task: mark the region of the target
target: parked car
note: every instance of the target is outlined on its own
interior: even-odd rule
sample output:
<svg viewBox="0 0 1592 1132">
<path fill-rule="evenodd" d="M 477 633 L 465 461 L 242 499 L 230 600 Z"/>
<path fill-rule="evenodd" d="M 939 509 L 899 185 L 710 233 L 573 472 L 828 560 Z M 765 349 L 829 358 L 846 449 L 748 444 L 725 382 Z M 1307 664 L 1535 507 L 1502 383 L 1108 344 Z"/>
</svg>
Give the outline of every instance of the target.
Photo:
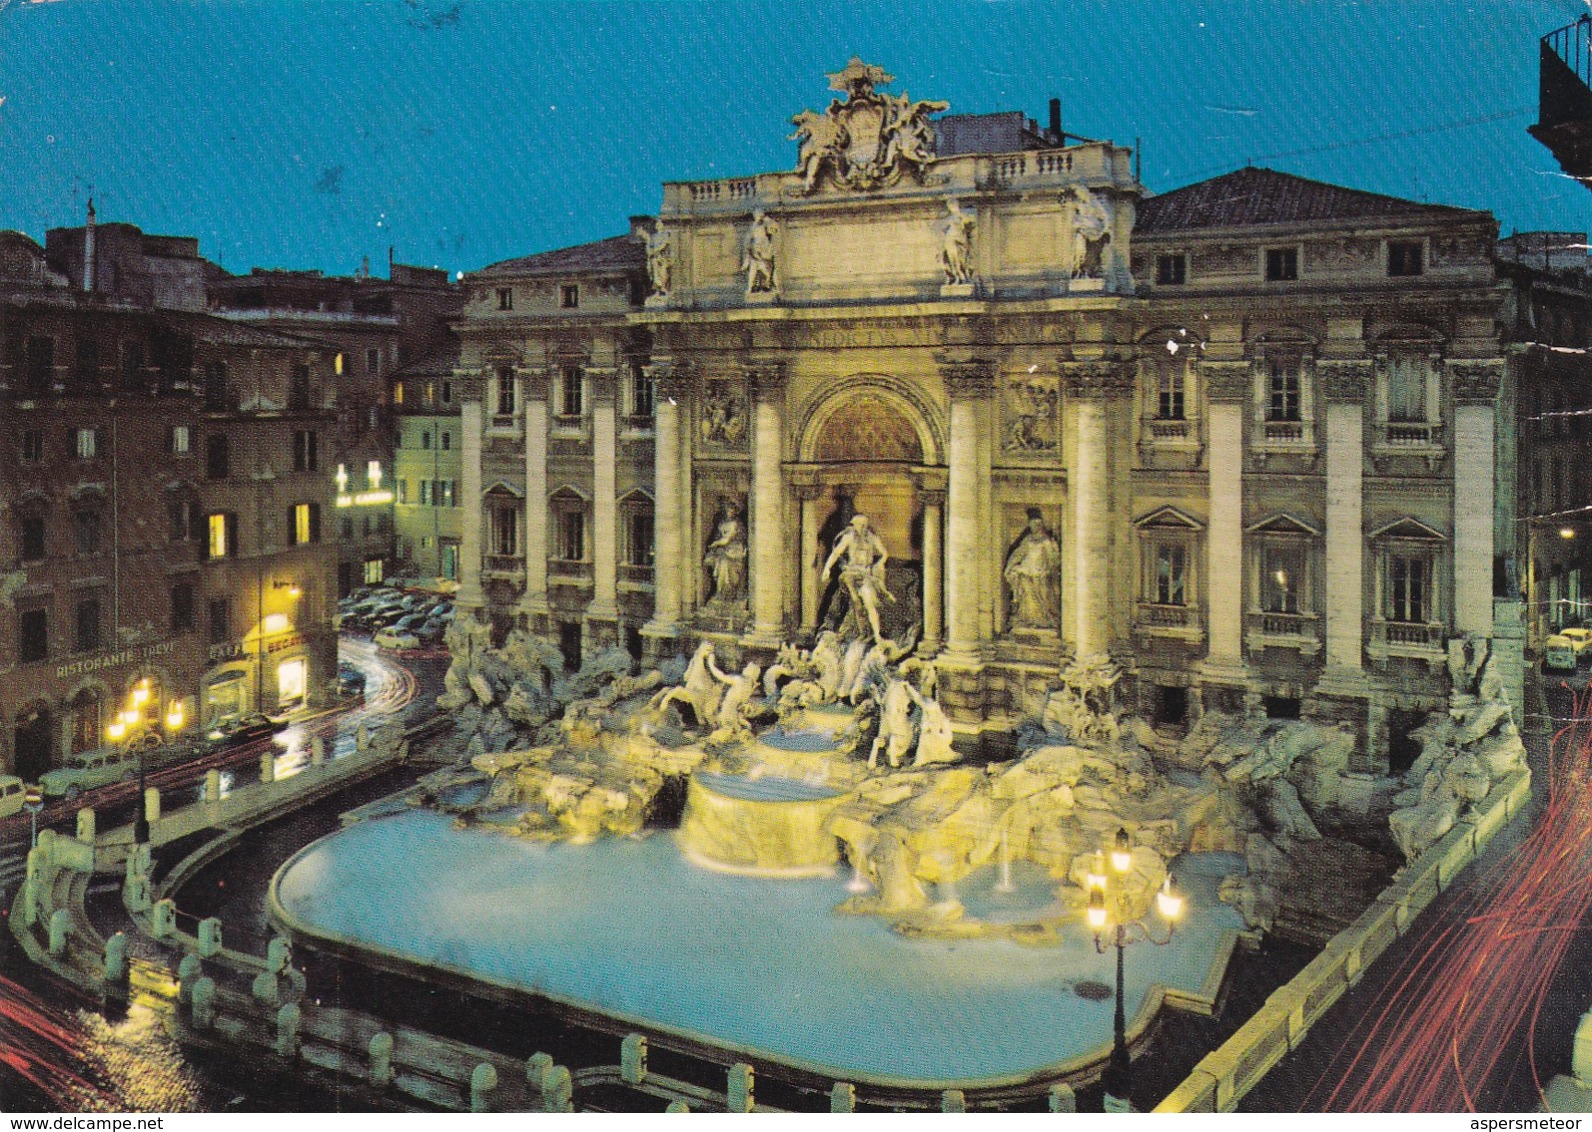
<svg viewBox="0 0 1592 1132">
<path fill-rule="evenodd" d="M 45 772 L 39 780 L 45 795 L 75 800 L 87 791 L 133 775 L 137 768 L 137 753 L 127 746 L 117 746 L 86 751 L 70 756 L 61 767 Z"/>
<path fill-rule="evenodd" d="M 0 775 L 0 818 L 6 817 L 21 811 L 24 805 L 26 788 L 22 779 L 9 775 Z"/>
<path fill-rule="evenodd" d="M 378 609 L 367 618 L 367 625 L 372 629 L 379 629 L 391 626 L 409 615 L 408 611 L 401 606 L 389 606 Z"/>
<path fill-rule="evenodd" d="M 397 650 L 404 650 L 415 649 L 419 647 L 419 640 L 415 634 L 400 630 L 392 626 L 388 626 L 378 630 L 373 639 L 376 646 Z"/>
<path fill-rule="evenodd" d="M 346 662 L 339 662 L 338 677 L 339 694 L 346 696 L 360 696 L 365 693 L 367 680 L 365 673 L 356 667 Z"/>
<path fill-rule="evenodd" d="M 447 623 L 435 618 L 429 618 L 418 629 L 414 630 L 416 636 L 423 646 L 433 646 L 442 639 L 446 631 Z"/>
<path fill-rule="evenodd" d="M 1572 639 L 1562 634 L 1556 634 L 1548 638 L 1544 645 L 1542 665 L 1546 669 L 1574 671 L 1577 667 L 1578 658 L 1575 644 Z"/>
<path fill-rule="evenodd" d="M 1568 640 L 1572 643 L 1578 660 L 1584 654 L 1592 647 L 1592 628 L 1582 627 L 1570 627 L 1560 630 L 1558 635 Z"/>
<path fill-rule="evenodd" d="M 207 732 L 206 737 L 213 748 L 225 748 L 243 745 L 255 740 L 275 734 L 288 726 L 285 721 L 273 719 L 260 713 L 251 713 L 234 720 L 218 724 Z"/>
</svg>

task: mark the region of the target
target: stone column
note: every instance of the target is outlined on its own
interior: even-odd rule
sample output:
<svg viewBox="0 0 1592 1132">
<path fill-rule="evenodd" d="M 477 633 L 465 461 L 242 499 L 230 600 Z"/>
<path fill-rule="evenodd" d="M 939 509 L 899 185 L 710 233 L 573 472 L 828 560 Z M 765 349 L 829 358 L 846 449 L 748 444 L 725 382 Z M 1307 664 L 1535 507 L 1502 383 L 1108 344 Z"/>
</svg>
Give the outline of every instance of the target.
<svg viewBox="0 0 1592 1132">
<path fill-rule="evenodd" d="M 460 501 L 461 507 L 460 583 L 455 600 L 460 609 L 481 609 L 486 603 L 480 580 L 482 561 L 482 448 L 484 420 L 481 402 L 477 399 L 464 402 L 461 407 L 462 455 Z"/>
<path fill-rule="evenodd" d="M 1493 634 L 1493 603 L 1492 594 L 1495 481 L 1495 404 L 1502 375 L 1502 361 L 1495 363 L 1455 363 L 1452 367 L 1456 409 L 1453 453 L 1454 481 L 1454 628 L 1459 634 Z"/>
<path fill-rule="evenodd" d="M 1110 484 L 1113 469 L 1107 420 L 1108 398 L 1132 389 L 1132 378 L 1116 363 L 1105 361 L 1081 362 L 1064 360 L 1059 365 L 1069 398 L 1074 403 L 1076 437 L 1074 453 L 1068 469 L 1071 522 L 1064 548 L 1068 578 L 1067 595 L 1073 608 L 1075 654 L 1080 658 L 1107 652 L 1111 641 L 1111 533 L 1113 525 Z"/>
<path fill-rule="evenodd" d="M 920 651 L 931 656 L 939 647 L 943 630 L 943 571 L 942 518 L 946 495 L 945 490 L 919 489 L 923 503 L 923 598 L 922 602 L 923 632 Z"/>
<path fill-rule="evenodd" d="M 683 374 L 668 359 L 658 358 L 647 370 L 655 388 L 654 445 L 654 526 L 655 548 L 653 618 L 642 631 L 650 637 L 671 638 L 679 635 L 681 588 L 681 571 L 685 562 L 683 532 L 684 510 L 682 506 L 680 444 L 680 404 L 683 394 Z"/>
<path fill-rule="evenodd" d="M 1326 664 L 1319 691 L 1363 694 L 1364 554 L 1365 537 L 1363 515 L 1364 416 L 1372 373 L 1371 361 L 1318 362 L 1326 404 L 1326 455 L 1325 608 Z"/>
<path fill-rule="evenodd" d="M 615 370 L 588 369 L 593 425 L 594 488 L 592 548 L 594 577 L 594 598 L 587 611 L 587 619 L 613 623 L 617 617 L 617 447 Z M 604 641 L 612 638 L 612 627 L 599 631 Z"/>
<path fill-rule="evenodd" d="M 783 366 L 780 362 L 758 360 L 744 364 L 748 391 L 752 406 L 752 492 L 750 525 L 751 543 L 749 552 L 752 631 L 748 643 L 773 648 L 782 642 L 784 589 L 782 431 L 780 409 L 784 386 Z"/>
<path fill-rule="evenodd" d="M 1209 615 L 1207 656 L 1201 667 L 1206 677 L 1221 680 L 1242 680 L 1245 676 L 1243 649 L 1243 618 L 1245 583 L 1243 536 L 1243 473 L 1244 451 L 1243 418 L 1252 390 L 1252 368 L 1248 361 L 1235 363 L 1208 362 L 1202 367 L 1207 389 L 1208 527 L 1206 541 L 1206 567 L 1203 587 Z"/>
<path fill-rule="evenodd" d="M 988 551 L 979 520 L 980 479 L 979 444 L 980 408 L 994 393 L 994 364 L 986 360 L 943 356 L 938 359 L 950 400 L 950 427 L 945 560 L 946 564 L 945 589 L 948 601 L 947 634 L 947 661 L 971 666 L 978 665 L 981 642 L 979 628 L 980 598 L 979 557 Z"/>
<path fill-rule="evenodd" d="M 798 551 L 800 590 L 800 611 L 801 627 L 804 633 L 810 633 L 817 628 L 818 606 L 821 595 L 819 572 L 822 562 L 822 548 L 818 545 L 820 521 L 819 509 L 824 488 L 820 484 L 806 483 L 796 486 L 795 492 L 800 502 L 800 539 Z"/>
<path fill-rule="evenodd" d="M 539 368 L 527 372 L 523 378 L 525 435 L 524 440 L 525 476 L 525 588 L 521 605 L 529 626 L 535 629 L 548 613 L 547 589 L 548 529 L 548 480 L 547 463 L 549 375 L 546 369 Z"/>
</svg>

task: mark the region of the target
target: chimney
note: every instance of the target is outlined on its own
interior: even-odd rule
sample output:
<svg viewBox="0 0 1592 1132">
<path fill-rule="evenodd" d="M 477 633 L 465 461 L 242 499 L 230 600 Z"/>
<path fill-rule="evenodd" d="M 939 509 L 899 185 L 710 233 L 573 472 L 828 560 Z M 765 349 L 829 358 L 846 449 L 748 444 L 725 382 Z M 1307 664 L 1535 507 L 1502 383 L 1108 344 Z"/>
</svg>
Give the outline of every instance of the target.
<svg viewBox="0 0 1592 1132">
<path fill-rule="evenodd" d="M 1061 103 L 1060 98 L 1051 98 L 1049 102 L 1049 131 L 1057 145 L 1064 145 L 1065 137 L 1062 130 Z"/>
<path fill-rule="evenodd" d="M 85 292 L 93 292 L 95 288 L 95 259 L 96 213 L 92 198 L 88 199 L 85 231 L 83 259 L 83 278 L 82 287 Z"/>
</svg>

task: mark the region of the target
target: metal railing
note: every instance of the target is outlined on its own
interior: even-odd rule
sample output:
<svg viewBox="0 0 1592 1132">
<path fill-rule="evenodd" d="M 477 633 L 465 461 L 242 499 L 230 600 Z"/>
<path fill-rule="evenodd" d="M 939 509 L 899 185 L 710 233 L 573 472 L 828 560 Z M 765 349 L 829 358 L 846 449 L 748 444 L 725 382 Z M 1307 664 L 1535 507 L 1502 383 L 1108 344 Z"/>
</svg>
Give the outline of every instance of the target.
<svg viewBox="0 0 1592 1132">
<path fill-rule="evenodd" d="M 1539 126 L 1548 127 L 1568 122 L 1592 119 L 1592 15 L 1584 15 L 1573 23 L 1544 35 L 1540 42 L 1540 75 Z"/>
</svg>

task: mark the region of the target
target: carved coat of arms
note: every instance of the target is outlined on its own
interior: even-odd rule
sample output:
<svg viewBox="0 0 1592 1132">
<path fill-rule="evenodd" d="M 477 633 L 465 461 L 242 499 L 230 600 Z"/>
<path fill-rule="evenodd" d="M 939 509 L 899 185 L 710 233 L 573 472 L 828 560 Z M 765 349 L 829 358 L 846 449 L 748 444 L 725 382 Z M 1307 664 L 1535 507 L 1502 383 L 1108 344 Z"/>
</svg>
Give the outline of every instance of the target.
<svg viewBox="0 0 1592 1132">
<path fill-rule="evenodd" d="M 797 171 L 803 175 L 803 192 L 812 193 L 826 173 L 837 186 L 862 192 L 895 184 L 910 169 L 921 179 L 924 170 L 935 158 L 935 136 L 929 116 L 949 109 L 947 101 L 912 101 L 905 91 L 899 96 L 876 92 L 875 85 L 887 85 L 895 80 L 880 67 L 853 57 L 843 71 L 829 74 L 830 88 L 848 94 L 845 102 L 835 98 L 824 113 L 804 110 L 791 119 L 797 130 L 790 138 L 800 142 Z"/>
</svg>

